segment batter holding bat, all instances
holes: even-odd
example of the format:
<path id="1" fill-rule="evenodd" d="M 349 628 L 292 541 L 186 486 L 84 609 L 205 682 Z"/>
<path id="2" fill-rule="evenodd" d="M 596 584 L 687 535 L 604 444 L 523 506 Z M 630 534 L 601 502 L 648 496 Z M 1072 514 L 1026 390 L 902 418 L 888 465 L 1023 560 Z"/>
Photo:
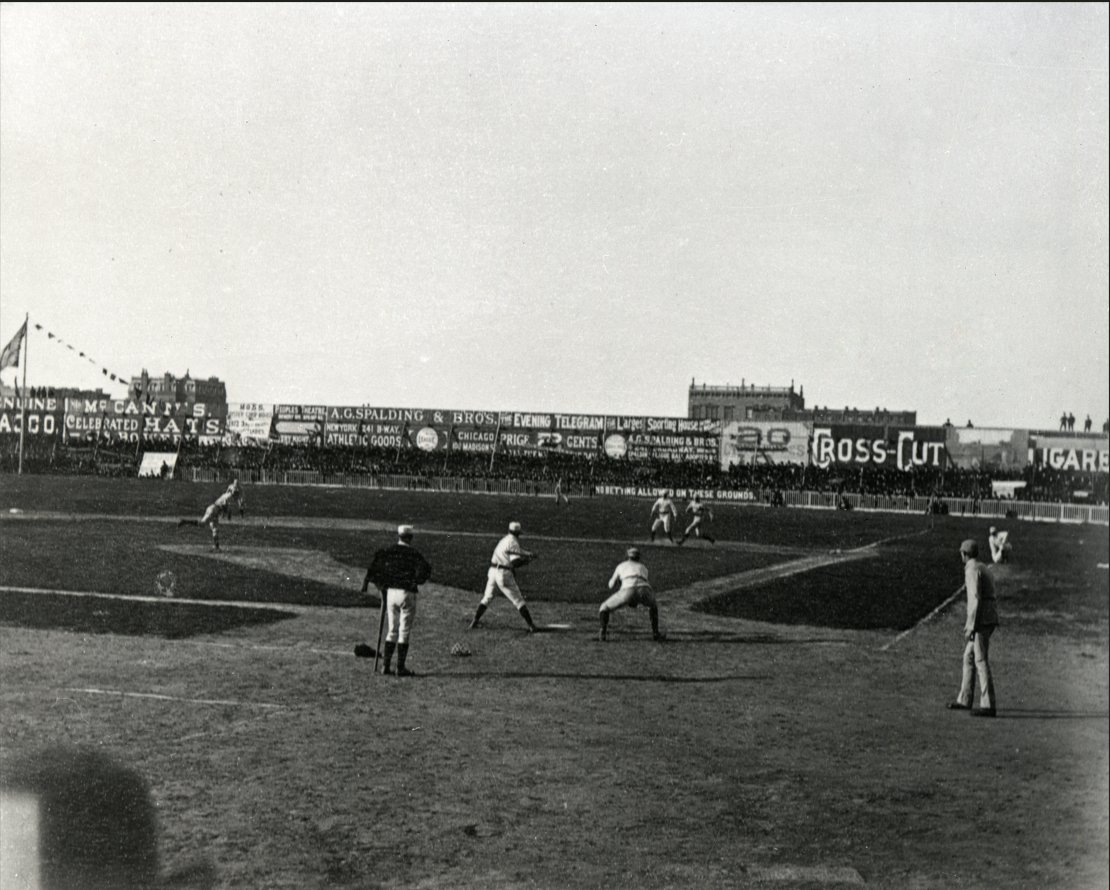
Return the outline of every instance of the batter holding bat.
<path id="1" fill-rule="evenodd" d="M 523 548 L 518 540 L 523 528 L 519 522 L 513 521 L 508 525 L 508 533 L 498 543 L 492 555 L 487 575 L 487 581 L 484 593 L 469 627 L 475 630 L 479 625 L 479 621 L 499 590 L 512 602 L 527 625 L 529 633 L 536 633 L 538 629 L 534 623 L 515 577 L 515 571 L 537 558 L 537 554 Z"/>

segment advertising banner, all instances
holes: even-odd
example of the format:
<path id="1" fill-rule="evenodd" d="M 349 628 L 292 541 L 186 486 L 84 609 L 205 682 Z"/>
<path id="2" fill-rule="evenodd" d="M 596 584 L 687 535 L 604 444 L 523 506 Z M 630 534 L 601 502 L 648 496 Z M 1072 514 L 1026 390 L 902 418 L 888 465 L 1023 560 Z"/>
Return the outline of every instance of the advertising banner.
<path id="1" fill-rule="evenodd" d="M 273 419 L 272 433 L 282 443 L 295 445 L 318 444 L 322 439 L 327 407 L 322 405 L 296 405 L 280 404 L 275 407 Z"/>
<path id="2" fill-rule="evenodd" d="M 726 470 L 732 465 L 769 464 L 807 464 L 810 426 L 801 422 L 738 421 L 727 423 L 721 434 L 721 447 L 720 466 Z"/>
<path id="3" fill-rule="evenodd" d="M 132 399 L 78 399 L 66 398 L 64 402 L 64 425 L 66 438 L 76 440 L 95 440 L 99 436 L 115 441 L 160 441 L 175 442 L 182 436 L 196 438 L 203 443 L 219 442 L 224 437 L 226 417 L 212 416 L 206 403 L 158 401 L 143 402 Z"/>
<path id="4" fill-rule="evenodd" d="M 274 435 L 282 442 L 306 445 L 321 441 L 327 446 L 402 448 L 412 447 L 431 452 L 469 452 L 490 454 L 496 446 L 510 452 L 561 452 L 590 457 L 604 452 L 610 456 L 677 461 L 714 462 L 719 461 L 719 426 L 715 421 L 635 416 L 585 415 L 507 411 L 477 411 L 446 409 L 277 405 L 274 411 Z"/>
<path id="5" fill-rule="evenodd" d="M 1030 434 L 1028 460 L 1036 466 L 1049 467 L 1053 469 L 1103 473 L 1110 472 L 1110 455 L 1107 438 L 1086 436 L 1062 436 Z"/>
<path id="6" fill-rule="evenodd" d="M 920 467 L 945 467 L 945 429 L 938 427 L 892 427 L 841 424 L 814 426 L 811 447 L 811 464 L 823 468 L 832 466 L 875 467 L 904 470 Z"/>
<path id="7" fill-rule="evenodd" d="M 946 445 L 950 465 L 965 469 L 1019 469 L 1025 466 L 1028 458 L 1029 436 L 1026 430 L 995 428 L 971 428 L 949 427 L 946 431 Z"/>
<path id="8" fill-rule="evenodd" d="M 712 502 L 722 501 L 743 502 L 753 502 L 757 500 L 756 494 L 749 490 L 725 489 L 683 489 L 671 489 L 674 493 L 674 498 L 678 501 L 690 500 L 695 494 L 702 500 Z M 594 489 L 597 494 L 657 498 L 664 489 L 659 487 L 600 484 Z"/>
<path id="9" fill-rule="evenodd" d="M 25 436 L 33 436 L 52 437 L 60 435 L 64 427 L 63 406 L 58 398 L 29 398 L 25 400 L 14 397 L 5 397 L 0 404 L 0 433 L 20 433 L 25 428 Z"/>
<path id="10" fill-rule="evenodd" d="M 275 412 L 273 404 L 247 403 L 228 403 L 225 444 L 234 445 L 253 445 L 266 444 L 270 439 L 273 432 Z"/>

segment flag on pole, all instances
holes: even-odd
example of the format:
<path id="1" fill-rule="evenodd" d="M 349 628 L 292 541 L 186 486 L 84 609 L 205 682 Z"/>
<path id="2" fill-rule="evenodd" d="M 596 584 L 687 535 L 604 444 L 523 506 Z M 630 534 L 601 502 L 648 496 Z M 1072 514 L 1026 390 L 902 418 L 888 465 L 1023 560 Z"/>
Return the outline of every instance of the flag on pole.
<path id="1" fill-rule="evenodd" d="M 27 322 L 26 320 L 9 343 L 5 346 L 0 354 L 0 371 L 12 367 L 19 367 L 20 354 L 25 336 L 27 332 Z"/>

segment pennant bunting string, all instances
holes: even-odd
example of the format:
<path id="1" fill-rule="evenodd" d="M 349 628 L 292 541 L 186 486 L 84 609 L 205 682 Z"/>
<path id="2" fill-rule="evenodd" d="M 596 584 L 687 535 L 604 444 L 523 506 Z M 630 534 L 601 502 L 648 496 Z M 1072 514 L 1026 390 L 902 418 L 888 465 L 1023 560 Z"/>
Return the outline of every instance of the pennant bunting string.
<path id="1" fill-rule="evenodd" d="M 48 340 L 56 341 L 59 345 L 65 346 L 68 350 L 78 352 L 79 357 L 83 358 L 91 364 L 100 368 L 102 375 L 107 377 L 112 381 L 126 384 L 129 378 L 122 375 L 117 375 L 101 365 L 94 358 L 83 351 L 77 350 L 73 345 L 68 343 L 60 336 L 44 328 L 41 324 L 35 323 L 34 326 L 36 330 L 45 332 L 47 336 Z"/>

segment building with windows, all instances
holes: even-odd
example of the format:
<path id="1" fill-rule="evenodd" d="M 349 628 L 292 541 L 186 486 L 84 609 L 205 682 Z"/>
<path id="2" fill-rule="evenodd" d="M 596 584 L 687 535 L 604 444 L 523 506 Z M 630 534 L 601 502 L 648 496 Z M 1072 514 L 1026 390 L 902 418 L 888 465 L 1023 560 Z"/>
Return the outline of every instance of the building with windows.
<path id="1" fill-rule="evenodd" d="M 723 385 L 698 384 L 693 379 L 690 385 L 688 399 L 688 417 L 692 419 L 709 419 L 723 422 L 738 421 L 792 421 L 828 424 L 849 424 L 903 426 L 915 426 L 917 422 L 916 410 L 891 410 L 877 407 L 873 409 L 852 407 L 836 408 L 816 406 L 810 409 L 805 407 L 804 386 L 796 390 L 793 380 L 789 386 L 758 386 L 743 379 L 739 386 L 729 384 Z"/>
<path id="2" fill-rule="evenodd" d="M 803 411 L 805 407 L 804 388 L 795 391 L 793 380 L 789 387 L 775 386 L 758 386 L 742 380 L 740 385 L 713 385 L 691 381 L 688 397 L 688 417 L 692 419 L 707 419 L 725 422 L 744 420 L 778 420 L 787 411 Z"/>
<path id="3" fill-rule="evenodd" d="M 144 368 L 141 375 L 132 377 L 129 386 L 129 396 L 136 399 L 188 403 L 203 403 L 210 406 L 210 414 L 217 415 L 221 413 L 216 406 L 224 406 L 226 414 L 227 393 L 225 384 L 216 377 L 210 377 L 205 380 L 193 378 L 187 369 L 185 376 L 179 378 L 167 371 L 160 377 L 151 377 Z"/>

